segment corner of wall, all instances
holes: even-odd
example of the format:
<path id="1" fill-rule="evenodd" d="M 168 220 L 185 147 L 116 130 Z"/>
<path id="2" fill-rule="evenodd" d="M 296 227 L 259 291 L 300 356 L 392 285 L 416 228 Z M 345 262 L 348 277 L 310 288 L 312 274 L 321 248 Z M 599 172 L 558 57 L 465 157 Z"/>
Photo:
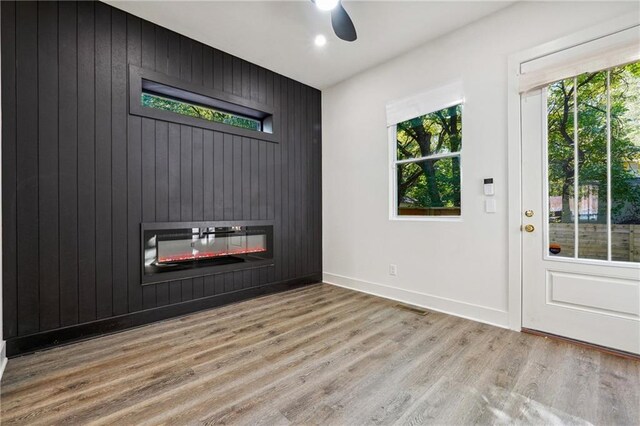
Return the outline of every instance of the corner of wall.
<path id="1" fill-rule="evenodd" d="M 509 328 L 509 316 L 508 312 L 433 295 L 413 291 L 343 276 L 324 272 L 323 277 L 323 282 L 329 284 L 412 305 L 431 310 L 503 328 Z"/>

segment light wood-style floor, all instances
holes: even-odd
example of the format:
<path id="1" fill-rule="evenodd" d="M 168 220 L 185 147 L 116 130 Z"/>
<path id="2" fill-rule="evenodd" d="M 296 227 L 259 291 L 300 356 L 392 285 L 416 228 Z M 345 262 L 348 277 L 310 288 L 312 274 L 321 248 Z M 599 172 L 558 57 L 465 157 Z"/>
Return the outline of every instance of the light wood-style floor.
<path id="1" fill-rule="evenodd" d="M 327 285 L 316 285 L 178 318 L 105 337 L 10 360 L 1 384 L 1 424 L 108 424 L 112 425 L 217 423 L 236 424 L 459 424 L 488 423 L 640 425 L 640 361 L 626 359 L 566 343 L 518 333 L 435 312 L 420 315 L 386 300 Z"/>

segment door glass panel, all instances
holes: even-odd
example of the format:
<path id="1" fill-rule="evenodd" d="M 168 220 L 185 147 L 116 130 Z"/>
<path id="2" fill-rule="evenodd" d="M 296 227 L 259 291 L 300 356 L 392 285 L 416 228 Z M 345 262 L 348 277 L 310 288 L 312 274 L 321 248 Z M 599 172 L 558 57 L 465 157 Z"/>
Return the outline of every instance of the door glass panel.
<path id="1" fill-rule="evenodd" d="M 550 256 L 622 262 L 640 262 L 640 61 L 602 71 L 584 74 L 549 85 L 547 89 L 548 184 L 549 204 L 548 232 Z"/>
<path id="2" fill-rule="evenodd" d="M 578 139 L 578 206 L 577 210 L 578 218 L 578 258 L 608 260 L 607 195 L 607 71 L 600 72 L 584 74 L 577 77 Z"/>
<path id="3" fill-rule="evenodd" d="M 559 257 L 574 257 L 574 237 L 575 233 L 574 218 L 574 94 L 574 78 L 554 83 L 548 87 L 547 96 L 548 152 L 549 234 L 549 255 Z"/>
<path id="4" fill-rule="evenodd" d="M 612 192 L 611 220 L 612 224 L 612 260 L 628 262 L 640 262 L 640 63 L 634 63 L 612 69 L 610 75 L 611 122 Z"/>

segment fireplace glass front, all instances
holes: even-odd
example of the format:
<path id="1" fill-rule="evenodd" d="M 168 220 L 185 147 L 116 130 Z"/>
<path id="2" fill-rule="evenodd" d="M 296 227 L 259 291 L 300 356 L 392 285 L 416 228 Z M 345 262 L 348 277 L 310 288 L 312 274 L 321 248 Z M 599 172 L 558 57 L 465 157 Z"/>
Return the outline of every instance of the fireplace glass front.
<path id="1" fill-rule="evenodd" d="M 242 226 L 205 226 L 163 229 L 144 229 L 143 235 L 144 245 L 144 270 L 143 283 L 146 277 L 155 281 L 159 274 L 171 272 L 186 271 L 180 277 L 203 275 L 207 273 L 212 273 L 245 268 L 252 265 L 263 264 L 272 259 L 271 246 L 272 226 Z"/>

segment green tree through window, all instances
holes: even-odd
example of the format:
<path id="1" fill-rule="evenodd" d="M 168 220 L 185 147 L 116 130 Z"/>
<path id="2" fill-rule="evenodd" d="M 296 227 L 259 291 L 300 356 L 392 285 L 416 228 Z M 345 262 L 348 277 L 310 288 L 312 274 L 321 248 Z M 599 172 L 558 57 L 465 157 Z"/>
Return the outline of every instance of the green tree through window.
<path id="1" fill-rule="evenodd" d="M 222 123 L 249 130 L 260 131 L 262 126 L 260 121 L 254 119 L 220 111 L 207 107 L 167 98 L 147 93 L 142 93 L 141 98 L 141 102 L 143 106 L 172 112 L 183 115 L 220 123 Z"/>
<path id="2" fill-rule="evenodd" d="M 606 117 L 607 95 L 610 99 L 611 165 L 611 213 L 614 223 L 631 223 L 640 224 L 640 176 L 638 169 L 640 162 L 640 62 L 599 72 L 584 74 L 575 78 L 559 81 L 549 86 L 547 93 L 549 184 L 549 194 L 560 198 L 561 202 L 553 204 L 549 212 L 557 223 L 572 223 L 578 209 L 581 221 L 606 222 L 607 196 L 607 122 Z M 575 104 L 578 100 L 577 123 L 578 146 L 577 151 L 579 201 L 590 195 L 597 198 L 597 210 L 586 215 L 583 208 L 573 206 L 575 165 L 574 153 L 575 133 Z"/>
<path id="3" fill-rule="evenodd" d="M 462 105 L 455 105 L 426 115 L 398 123 L 396 129 L 396 145 L 397 201 L 398 215 L 433 215 L 456 216 L 460 215 L 461 197 L 460 184 L 460 153 L 462 142 Z"/>
<path id="4" fill-rule="evenodd" d="M 555 82 L 547 87 L 547 126 L 549 217 L 549 243 L 563 249 L 552 252 L 553 256 L 632 262 L 639 261 L 634 235 L 640 233 L 640 61 Z"/>

